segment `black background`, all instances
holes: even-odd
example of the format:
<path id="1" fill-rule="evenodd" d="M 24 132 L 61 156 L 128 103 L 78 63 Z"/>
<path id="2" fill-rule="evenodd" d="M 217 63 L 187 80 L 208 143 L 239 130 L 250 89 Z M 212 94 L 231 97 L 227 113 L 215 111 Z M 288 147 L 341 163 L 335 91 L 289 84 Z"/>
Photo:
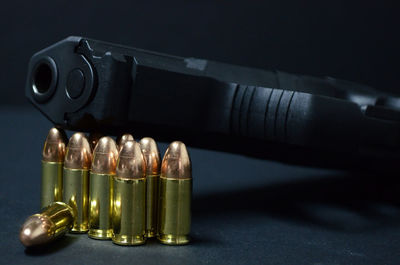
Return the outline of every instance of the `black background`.
<path id="1" fill-rule="evenodd" d="M 320 76 L 330 76 L 359 82 L 382 90 L 397 91 L 400 78 L 398 73 L 400 38 L 398 33 L 399 19 L 399 10 L 393 1 L 348 1 L 344 0 L 326 1 L 296 1 L 292 0 L 276 1 L 231 1 L 200 0 L 196 1 L 61 1 L 3 1 L 0 10 L 0 32 L 1 40 L 0 81 L 2 94 L 0 98 L 0 104 L 27 104 L 23 92 L 28 60 L 33 53 L 70 35 L 79 35 L 101 40 L 177 55 L 203 58 L 247 66 Z"/>

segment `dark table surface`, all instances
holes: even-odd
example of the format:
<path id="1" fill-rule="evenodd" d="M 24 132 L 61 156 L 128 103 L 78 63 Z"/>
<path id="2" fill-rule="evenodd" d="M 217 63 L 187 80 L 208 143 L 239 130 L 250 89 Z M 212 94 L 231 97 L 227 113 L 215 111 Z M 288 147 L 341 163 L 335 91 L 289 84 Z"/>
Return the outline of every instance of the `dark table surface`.
<path id="1" fill-rule="evenodd" d="M 39 210 L 41 149 L 51 123 L 33 108 L 14 108 L 2 106 L 0 113 L 1 135 L 0 170 L 1 181 L 0 190 L 0 240 L 0 264 L 114 264 L 315 264 L 400 264 L 400 196 L 397 176 L 385 177 L 378 174 L 357 174 L 331 170 L 306 168 L 250 158 L 243 156 L 198 149 L 189 148 L 193 166 L 194 185 L 192 223 L 193 242 L 186 246 L 175 247 L 165 246 L 153 241 L 138 247 L 119 247 L 108 241 L 91 240 L 85 235 L 69 235 L 40 251 L 26 251 L 18 239 L 19 228 L 26 218 Z M 164 152 L 168 144 L 159 142 L 160 152 Z M 143 136 L 133 135 L 138 138 Z"/>

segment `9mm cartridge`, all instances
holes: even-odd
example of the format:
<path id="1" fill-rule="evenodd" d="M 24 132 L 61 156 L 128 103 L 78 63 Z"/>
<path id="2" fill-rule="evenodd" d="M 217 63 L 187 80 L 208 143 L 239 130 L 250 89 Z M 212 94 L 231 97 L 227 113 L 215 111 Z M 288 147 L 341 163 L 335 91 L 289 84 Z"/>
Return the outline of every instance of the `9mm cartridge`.
<path id="1" fill-rule="evenodd" d="M 100 239 L 104 240 L 111 239 L 112 235 L 112 209 L 113 205 L 112 201 L 113 195 L 113 178 L 115 175 L 116 166 L 118 154 L 116 143 L 111 137 L 102 137 L 97 144 L 94 150 L 90 176 L 89 201 L 89 229 L 88 236 L 95 239 Z"/>
<path id="2" fill-rule="evenodd" d="M 138 143 L 134 141 L 127 141 L 122 147 L 119 155 L 116 173 L 113 179 L 114 192 L 113 197 L 113 235 L 112 239 L 113 243 L 121 245 L 140 245 L 146 242 L 145 234 L 146 230 L 146 164 L 142 152 Z"/>
<path id="3" fill-rule="evenodd" d="M 146 184 L 147 188 L 146 195 L 146 234 L 147 238 L 156 237 L 157 233 L 157 217 L 158 207 L 157 208 L 158 201 L 158 186 L 160 174 L 160 156 L 158 148 L 156 143 L 154 139 L 149 137 L 145 137 L 140 140 L 140 146 L 143 154 L 146 161 Z"/>
<path id="4" fill-rule="evenodd" d="M 89 172 L 92 160 L 91 147 L 84 133 L 74 133 L 70 139 L 67 148 L 64 165 L 63 186 L 63 201 L 71 206 L 76 217 L 71 232 L 78 233 L 84 233 L 88 231 L 88 214 L 89 206 L 88 208 L 89 194 Z"/>
<path id="5" fill-rule="evenodd" d="M 191 207 L 192 181 L 191 162 L 185 144 L 179 141 L 175 141 L 170 144 L 164 156 L 161 167 L 161 171 L 159 193 L 159 202 L 158 239 L 161 243 L 169 245 L 183 245 L 189 243 L 189 236 L 191 225 Z"/>
<path id="6" fill-rule="evenodd" d="M 42 165 L 41 188 L 41 209 L 56 201 L 62 201 L 63 177 L 63 167 L 67 138 L 65 133 L 63 130 L 56 128 L 51 128 L 46 138 L 42 153 Z"/>

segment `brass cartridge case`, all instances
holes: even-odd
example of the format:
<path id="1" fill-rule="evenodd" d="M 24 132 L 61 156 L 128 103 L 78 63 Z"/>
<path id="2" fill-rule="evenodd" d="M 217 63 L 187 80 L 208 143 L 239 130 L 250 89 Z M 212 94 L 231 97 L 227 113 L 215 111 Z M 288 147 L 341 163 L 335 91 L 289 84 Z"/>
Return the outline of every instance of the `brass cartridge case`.
<path id="1" fill-rule="evenodd" d="M 169 179 L 162 176 L 160 178 L 160 203 L 159 207 L 160 211 L 159 226 L 159 234 L 158 238 L 161 243 L 172 245 L 180 245 L 189 243 L 189 235 L 191 227 L 191 203 L 192 183 L 192 179 Z"/>
<path id="2" fill-rule="evenodd" d="M 158 239 L 161 243 L 169 245 L 183 245 L 189 243 L 189 235 L 191 227 L 191 207 L 192 185 L 191 164 L 190 159 L 185 146 L 182 142 L 177 141 L 170 144 L 162 161 L 161 172 L 159 187 L 159 197 Z"/>
<path id="3" fill-rule="evenodd" d="M 113 204 L 112 200 L 113 192 L 113 174 L 100 174 L 90 173 L 90 197 L 89 220 L 89 237 L 97 239 L 111 239 L 112 235 L 112 210 Z"/>
<path id="4" fill-rule="evenodd" d="M 63 177 L 63 165 L 65 153 L 66 137 L 64 131 L 56 128 L 52 128 L 49 132 L 45 142 L 42 154 L 42 164 L 41 187 L 41 209 L 56 201 L 62 201 Z"/>
<path id="5" fill-rule="evenodd" d="M 157 233 L 157 218 L 158 192 L 158 188 L 160 173 L 160 168 L 161 164 L 159 152 L 156 142 L 151 137 L 145 137 L 139 142 L 146 162 L 146 184 L 147 188 L 146 195 L 146 234 L 147 238 L 156 237 Z"/>
<path id="6" fill-rule="evenodd" d="M 72 169 L 64 168 L 64 182 L 63 201 L 71 206 L 74 211 L 76 218 L 71 232 L 76 233 L 86 233 L 88 230 L 88 214 L 89 206 L 88 208 L 89 194 L 89 170 L 85 169 Z"/>
<path id="7" fill-rule="evenodd" d="M 76 233 L 84 233 L 88 231 L 88 214 L 89 206 L 88 208 L 89 194 L 89 171 L 92 157 L 90 145 L 87 139 L 83 133 L 75 133 L 71 138 L 68 144 L 64 164 L 63 187 L 63 201 L 71 206 L 74 211 L 75 217 L 74 224 L 71 232 Z"/>
<path id="8" fill-rule="evenodd" d="M 63 162 L 52 162 L 42 161 L 42 168 L 41 199 L 41 208 L 45 207 L 53 202 L 62 201 L 63 176 Z"/>
<path id="9" fill-rule="evenodd" d="M 20 232 L 20 240 L 23 245 L 27 247 L 32 247 L 46 244 L 63 235 L 71 229 L 73 225 L 74 218 L 74 214 L 72 208 L 68 205 L 62 202 L 54 202 L 47 207 L 42 210 L 41 213 L 30 216 L 25 222 L 22 226 Z"/>
<path id="10" fill-rule="evenodd" d="M 120 152 L 117 167 L 117 173 L 114 177 L 113 212 L 113 235 L 112 239 L 113 243 L 121 245 L 137 245 L 144 244 L 146 240 L 145 236 L 146 230 L 146 191 L 145 162 L 143 155 L 140 148 L 139 144 L 133 141 L 129 141 L 124 144 Z"/>
<path id="11" fill-rule="evenodd" d="M 99 141 L 94 150 L 91 170 L 90 174 L 89 203 L 89 231 L 88 233 L 89 237 L 96 239 L 111 239 L 112 235 L 112 228 L 113 186 L 113 178 L 115 174 L 116 165 L 118 153 L 116 145 L 113 139 L 109 137 L 102 137 Z"/>
<path id="12" fill-rule="evenodd" d="M 114 193 L 113 216 L 113 242 L 120 245 L 137 245 L 144 244 L 145 242 L 146 215 L 145 214 L 146 210 L 145 206 L 146 194 L 146 178 L 136 179 L 121 179 L 117 177 L 114 177 Z"/>

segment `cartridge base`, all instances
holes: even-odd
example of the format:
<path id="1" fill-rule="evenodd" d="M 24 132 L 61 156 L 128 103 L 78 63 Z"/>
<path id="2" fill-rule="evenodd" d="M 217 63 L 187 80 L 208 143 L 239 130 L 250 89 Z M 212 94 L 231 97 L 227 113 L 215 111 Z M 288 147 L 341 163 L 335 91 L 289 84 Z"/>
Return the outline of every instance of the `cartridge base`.
<path id="1" fill-rule="evenodd" d="M 184 245 L 189 243 L 190 241 L 190 239 L 188 235 L 177 235 L 165 234 L 161 234 L 157 237 L 160 243 L 168 245 Z"/>
<path id="2" fill-rule="evenodd" d="M 112 238 L 113 234 L 113 230 L 111 229 L 106 230 L 98 229 L 91 229 L 88 231 L 88 235 L 90 238 L 102 240 L 109 240 Z"/>
<path id="3" fill-rule="evenodd" d="M 73 229 L 69 232 L 71 233 L 76 234 L 83 234 L 88 232 L 88 229 Z"/>
<path id="4" fill-rule="evenodd" d="M 146 238 L 142 235 L 133 236 L 131 235 L 114 235 L 112 238 L 113 243 L 114 243 L 118 245 L 141 245 L 146 243 Z"/>

